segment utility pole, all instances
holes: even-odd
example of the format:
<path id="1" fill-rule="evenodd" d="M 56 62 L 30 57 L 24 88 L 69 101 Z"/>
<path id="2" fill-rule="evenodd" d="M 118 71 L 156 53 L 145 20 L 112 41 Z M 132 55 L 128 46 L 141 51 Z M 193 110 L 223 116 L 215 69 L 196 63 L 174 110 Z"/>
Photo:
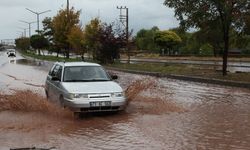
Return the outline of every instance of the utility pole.
<path id="1" fill-rule="evenodd" d="M 29 28 L 29 37 L 31 37 L 31 24 L 33 23 L 37 23 L 35 22 L 29 22 L 21 20 L 18 21 L 28 24 Z"/>
<path id="2" fill-rule="evenodd" d="M 69 13 L 69 0 L 67 0 L 67 13 Z"/>
<path id="3" fill-rule="evenodd" d="M 27 8 L 25 9 L 37 15 L 37 31 L 39 35 L 39 15 L 52 11 L 50 10 L 49 10 L 41 12 L 36 12 Z"/>
<path id="4" fill-rule="evenodd" d="M 70 17 L 69 14 L 70 14 L 69 10 L 70 12 L 69 7 L 69 0 L 67 0 L 67 7 L 66 5 L 67 9 L 66 7 L 67 11 L 67 24 L 66 26 L 68 33 L 70 29 L 69 28 Z M 69 51 L 70 47 L 68 41 L 67 43 L 67 47 L 66 50 L 67 48 L 66 53 L 66 57 L 69 58 Z"/>
<path id="5" fill-rule="evenodd" d="M 125 28 L 126 34 L 126 45 L 127 49 L 128 63 L 130 63 L 130 55 L 129 40 L 129 9 L 125 6 L 124 8 L 123 6 L 119 7 L 117 5 L 117 9 L 121 10 L 120 11 L 120 15 L 119 18 L 121 23 L 122 23 Z M 126 11 L 125 15 L 124 13 L 123 9 L 124 10 Z"/>

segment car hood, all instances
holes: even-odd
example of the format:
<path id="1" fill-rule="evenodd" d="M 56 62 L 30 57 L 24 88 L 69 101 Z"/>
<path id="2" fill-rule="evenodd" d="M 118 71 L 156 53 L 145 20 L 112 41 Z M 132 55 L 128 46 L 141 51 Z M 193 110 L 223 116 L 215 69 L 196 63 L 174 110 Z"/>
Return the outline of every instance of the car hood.
<path id="1" fill-rule="evenodd" d="M 62 83 L 63 88 L 70 93 L 96 93 L 94 94 L 105 93 L 121 92 L 123 91 L 121 87 L 115 82 L 111 81 L 106 81 L 104 82 L 69 82 L 71 83 L 66 82 Z"/>

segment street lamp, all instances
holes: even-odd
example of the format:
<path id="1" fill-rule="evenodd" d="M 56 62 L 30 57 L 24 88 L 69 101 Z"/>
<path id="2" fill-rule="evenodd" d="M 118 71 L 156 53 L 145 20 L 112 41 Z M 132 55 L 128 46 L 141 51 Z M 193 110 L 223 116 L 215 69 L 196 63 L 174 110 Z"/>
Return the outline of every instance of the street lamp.
<path id="1" fill-rule="evenodd" d="M 24 30 L 23 34 L 24 32 L 23 37 L 26 37 L 26 30 L 29 28 L 25 28 L 17 27 L 20 29 Z"/>
<path id="2" fill-rule="evenodd" d="M 23 31 L 17 31 L 17 35 L 18 33 L 20 37 L 23 37 Z"/>
<path id="3" fill-rule="evenodd" d="M 27 8 L 25 9 L 37 15 L 37 31 L 39 34 L 39 15 L 40 15 L 44 13 L 52 11 L 50 10 L 49 10 L 41 12 L 36 12 Z"/>
<path id="4" fill-rule="evenodd" d="M 35 22 L 27 22 L 22 20 L 18 20 L 21 22 L 26 23 L 29 25 L 29 37 L 31 37 L 31 24 L 33 23 L 37 23 Z"/>

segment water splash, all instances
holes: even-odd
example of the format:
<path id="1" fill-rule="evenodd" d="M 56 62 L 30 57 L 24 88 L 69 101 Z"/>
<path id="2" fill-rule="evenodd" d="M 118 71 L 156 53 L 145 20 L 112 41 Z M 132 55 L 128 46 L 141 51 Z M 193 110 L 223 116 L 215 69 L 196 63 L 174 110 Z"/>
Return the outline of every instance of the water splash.
<path id="1" fill-rule="evenodd" d="M 186 110 L 175 103 L 172 101 L 165 99 L 162 97 L 149 96 L 152 94 L 144 94 L 148 92 L 157 91 L 155 90 L 161 91 L 157 85 L 157 81 L 152 78 L 147 78 L 143 79 L 137 80 L 130 84 L 126 90 L 126 94 L 128 101 L 128 105 L 127 109 L 131 112 L 133 112 L 145 114 L 160 114 L 174 112 L 183 112 Z"/>
<path id="2" fill-rule="evenodd" d="M 125 92 L 128 100 L 128 102 L 130 102 L 136 98 L 141 92 L 146 91 L 146 90 L 156 86 L 156 82 L 154 80 L 148 79 L 143 79 L 141 80 L 137 80 L 133 82 L 133 83 L 129 85 Z"/>
<path id="3" fill-rule="evenodd" d="M 64 117 L 68 118 L 72 116 L 72 113 L 68 110 L 60 107 L 50 102 L 49 101 L 38 94 L 32 92 L 32 91 L 26 90 L 28 91 L 17 91 L 12 95 L 4 95 L 0 94 L 0 111 L 11 111 L 30 112 L 36 112 L 54 116 L 57 117 Z"/>

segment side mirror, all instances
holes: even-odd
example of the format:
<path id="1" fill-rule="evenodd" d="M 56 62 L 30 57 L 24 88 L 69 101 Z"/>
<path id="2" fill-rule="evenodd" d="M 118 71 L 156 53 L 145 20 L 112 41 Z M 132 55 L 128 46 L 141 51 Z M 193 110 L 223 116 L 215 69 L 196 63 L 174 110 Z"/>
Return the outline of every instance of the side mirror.
<path id="1" fill-rule="evenodd" d="M 111 75 L 111 77 L 113 80 L 117 80 L 118 78 L 118 76 L 116 75 Z"/>
<path id="2" fill-rule="evenodd" d="M 54 76 L 52 76 L 51 80 L 54 81 L 60 81 L 60 79 L 58 77 Z"/>

